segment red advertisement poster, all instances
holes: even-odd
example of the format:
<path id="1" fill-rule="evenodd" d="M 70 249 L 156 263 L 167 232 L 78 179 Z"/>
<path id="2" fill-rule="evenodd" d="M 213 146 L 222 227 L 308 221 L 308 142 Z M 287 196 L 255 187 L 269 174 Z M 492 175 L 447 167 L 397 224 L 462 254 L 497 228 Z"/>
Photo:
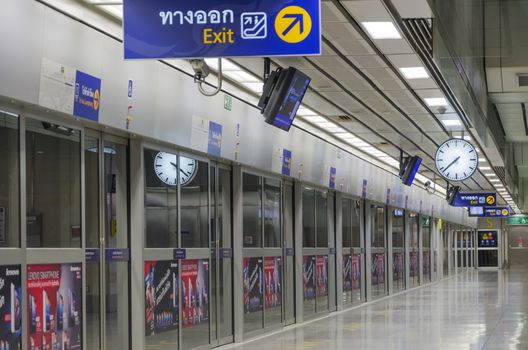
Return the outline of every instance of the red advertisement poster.
<path id="1" fill-rule="evenodd" d="M 393 256 L 393 279 L 396 280 L 402 280 L 404 276 L 404 270 L 403 253 L 394 253 Z"/>
<path id="2" fill-rule="evenodd" d="M 280 257 L 266 257 L 264 261 L 265 283 L 265 307 L 268 308 L 277 307 L 282 305 L 282 292 L 281 277 L 282 263 Z"/>
<path id="3" fill-rule="evenodd" d="M 181 272 L 182 284 L 182 317 L 183 327 L 188 327 L 209 322 L 209 262 L 205 260 L 184 260 L 181 264 L 182 274 Z"/>
<path id="4" fill-rule="evenodd" d="M 0 266 L 0 350 L 21 350 L 22 301 L 21 276 L 21 265 L 9 265 L 7 266 Z"/>
<path id="5" fill-rule="evenodd" d="M 82 325 L 82 269 L 81 264 L 57 264 L 53 265 L 27 265 L 27 280 L 28 340 L 28 350 L 59 350 L 82 349 L 81 329 Z"/>
<path id="6" fill-rule="evenodd" d="M 381 254 L 377 254 L 377 262 L 378 282 L 380 283 L 384 283 L 385 271 L 384 258 L 384 254 L 380 253 Z"/>
<path id="7" fill-rule="evenodd" d="M 423 273 L 425 274 L 429 274 L 430 272 L 430 252 L 428 251 L 424 251 L 423 254 Z"/>
<path id="8" fill-rule="evenodd" d="M 316 262 L 317 274 L 317 297 L 323 297 L 328 295 L 328 256 L 317 256 Z"/>
<path id="9" fill-rule="evenodd" d="M 418 253 L 416 252 L 411 252 L 410 255 L 410 277 L 417 277 L 418 275 Z"/>
<path id="10" fill-rule="evenodd" d="M 352 263 L 351 261 L 352 267 L 352 289 L 355 290 L 360 289 L 361 283 L 361 271 L 360 258 L 360 254 L 353 254 L 352 257 Z"/>

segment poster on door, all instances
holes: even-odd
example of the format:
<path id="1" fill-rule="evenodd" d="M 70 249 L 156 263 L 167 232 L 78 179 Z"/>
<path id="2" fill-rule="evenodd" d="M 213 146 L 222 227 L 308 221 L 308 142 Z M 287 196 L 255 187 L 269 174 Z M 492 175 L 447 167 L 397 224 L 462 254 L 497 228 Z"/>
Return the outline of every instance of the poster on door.
<path id="1" fill-rule="evenodd" d="M 359 254 L 353 254 L 352 257 L 351 265 L 352 273 L 352 290 L 356 290 L 360 289 L 361 281 L 361 268 L 360 261 L 361 255 Z"/>
<path id="2" fill-rule="evenodd" d="M 423 273 L 425 274 L 429 274 L 430 272 L 430 252 L 428 251 L 424 251 L 423 254 Z"/>
<path id="3" fill-rule="evenodd" d="M 317 297 L 324 297 L 328 295 L 328 256 L 326 255 L 324 256 L 317 256 L 317 260 L 316 264 L 317 270 Z"/>
<path id="4" fill-rule="evenodd" d="M 414 277 L 418 276 L 418 253 L 416 252 L 411 252 L 410 255 L 410 277 Z"/>
<path id="5" fill-rule="evenodd" d="M 396 280 L 401 280 L 403 279 L 404 269 L 403 257 L 403 253 L 394 253 L 393 256 L 393 279 Z"/>
<path id="6" fill-rule="evenodd" d="M 244 299 L 244 314 L 260 311 L 263 309 L 263 291 L 262 287 L 263 281 L 263 258 L 243 258 L 243 277 Z"/>
<path id="7" fill-rule="evenodd" d="M 28 345 L 29 350 L 59 350 L 82 349 L 82 270 L 81 263 L 75 264 L 33 265 L 27 266 L 27 285 Z"/>
<path id="8" fill-rule="evenodd" d="M 177 329 L 178 327 L 179 309 L 178 305 L 179 296 L 178 261 L 146 261 L 144 267 L 145 299 L 145 332 L 146 336 L 151 336 L 172 330 Z"/>
<path id="9" fill-rule="evenodd" d="M 346 254 L 342 256 L 343 262 L 343 291 L 351 291 L 352 289 L 352 255 L 350 254 Z"/>
<path id="10" fill-rule="evenodd" d="M 372 254 L 371 257 L 371 283 L 372 285 L 376 285 L 379 283 L 378 278 L 378 269 L 377 258 L 377 254 Z"/>
<path id="11" fill-rule="evenodd" d="M 385 283 L 384 279 L 385 275 L 385 265 L 384 254 L 382 253 L 378 254 L 377 255 L 377 266 L 378 266 L 377 270 L 378 274 L 378 283 L 383 284 L 381 283 Z"/>
<path id="12" fill-rule="evenodd" d="M 21 278 L 21 265 L 9 265 L 7 266 L 0 266 L 0 350 L 17 350 L 21 348 L 21 335 L 22 313 L 22 301 Z"/>
<path id="13" fill-rule="evenodd" d="M 182 294 L 182 319 L 183 327 L 188 327 L 209 322 L 209 260 L 183 260 L 181 264 Z"/>
<path id="14" fill-rule="evenodd" d="M 282 264 L 281 257 L 266 257 L 264 260 L 264 267 L 265 289 L 265 307 L 267 308 L 280 307 L 282 304 L 282 289 L 281 278 Z"/>
<path id="15" fill-rule="evenodd" d="M 305 300 L 315 299 L 316 293 L 316 284 L 315 261 L 315 256 L 303 256 L 303 286 L 304 290 L 303 292 Z"/>

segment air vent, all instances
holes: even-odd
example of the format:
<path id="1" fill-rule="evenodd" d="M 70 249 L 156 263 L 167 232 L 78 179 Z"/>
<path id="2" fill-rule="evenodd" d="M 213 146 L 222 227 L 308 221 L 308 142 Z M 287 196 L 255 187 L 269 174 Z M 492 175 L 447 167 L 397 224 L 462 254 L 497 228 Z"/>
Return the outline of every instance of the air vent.
<path id="1" fill-rule="evenodd" d="M 503 183 L 506 183 L 505 178 L 505 168 L 501 166 L 495 166 L 493 168 L 496 174 Z"/>
<path id="2" fill-rule="evenodd" d="M 345 115 L 337 115 L 335 116 L 330 116 L 330 119 L 337 122 L 347 122 L 354 121 L 354 120 L 351 116 Z"/>
<path id="3" fill-rule="evenodd" d="M 403 22 L 407 30 L 415 44 L 432 59 L 433 55 L 433 33 L 432 28 L 433 24 L 432 19 L 428 18 L 413 18 L 409 19 L 403 19 Z"/>
<path id="4" fill-rule="evenodd" d="M 528 74 L 520 74 L 517 76 L 518 78 L 519 87 L 528 87 Z"/>

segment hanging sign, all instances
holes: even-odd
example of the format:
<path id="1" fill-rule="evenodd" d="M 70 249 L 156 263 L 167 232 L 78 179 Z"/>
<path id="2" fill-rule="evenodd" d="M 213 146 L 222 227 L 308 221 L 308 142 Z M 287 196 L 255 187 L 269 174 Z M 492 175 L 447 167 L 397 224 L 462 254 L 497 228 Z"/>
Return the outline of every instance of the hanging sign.
<path id="1" fill-rule="evenodd" d="M 126 59 L 192 58 L 249 56 L 297 56 L 321 54 L 320 0 L 233 0 L 228 2 L 221 0 L 126 0 L 124 4 L 124 54 Z"/>
<path id="2" fill-rule="evenodd" d="M 480 206 L 492 206 L 496 204 L 496 193 L 459 193 L 456 197 L 455 201 L 453 206 L 459 207 Z"/>

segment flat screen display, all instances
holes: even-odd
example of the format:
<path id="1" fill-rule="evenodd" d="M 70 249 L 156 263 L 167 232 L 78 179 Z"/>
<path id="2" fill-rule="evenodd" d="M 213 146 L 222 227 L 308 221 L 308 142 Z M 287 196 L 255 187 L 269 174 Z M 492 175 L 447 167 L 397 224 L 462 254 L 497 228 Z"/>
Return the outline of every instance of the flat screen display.
<path id="1" fill-rule="evenodd" d="M 263 109 L 262 112 L 266 118 L 266 122 L 286 131 L 290 129 L 310 83 L 311 79 L 301 72 L 294 68 L 290 67 L 270 76 L 270 82 L 266 84 L 276 83 L 271 89 L 265 87 L 265 92 L 259 104 Z"/>
<path id="2" fill-rule="evenodd" d="M 406 168 L 402 177 L 402 182 L 407 186 L 411 186 L 421 165 L 422 161 L 423 160 L 419 157 L 416 156 L 411 158 Z"/>
<path id="3" fill-rule="evenodd" d="M 474 217 L 483 216 L 484 214 L 484 207 L 469 207 L 469 216 Z"/>

